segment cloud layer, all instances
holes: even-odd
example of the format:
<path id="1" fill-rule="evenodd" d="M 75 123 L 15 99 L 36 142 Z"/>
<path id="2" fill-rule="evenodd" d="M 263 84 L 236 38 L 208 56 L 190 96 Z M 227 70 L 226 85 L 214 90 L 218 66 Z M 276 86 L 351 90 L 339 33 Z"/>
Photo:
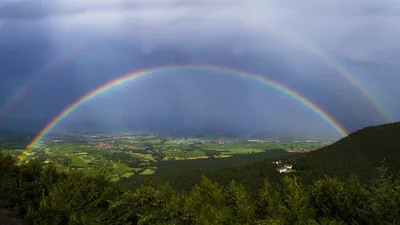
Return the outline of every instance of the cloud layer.
<path id="1" fill-rule="evenodd" d="M 18 120 L 22 118 L 48 120 L 63 108 L 91 89 L 122 74 L 142 68 L 171 64 L 204 63 L 222 65 L 261 74 L 295 89 L 319 105 L 350 130 L 367 125 L 386 122 L 361 93 L 345 80 L 332 65 L 341 65 L 374 96 L 395 119 L 400 120 L 400 108 L 395 99 L 400 92 L 396 86 L 400 81 L 397 72 L 400 66 L 400 31 L 396 28 L 400 22 L 400 2 L 395 0 L 374 1 L 370 0 L 316 2 L 309 0 L 302 1 L 222 0 L 187 1 L 179 0 L 89 0 L 85 1 L 43 0 L 34 1 L 22 0 L 9 0 L 0 2 L 0 69 L 2 80 L 0 85 L 1 103 L 6 106 L 19 90 L 34 79 L 38 80 L 28 93 L 7 112 L 8 120 Z M 99 124 L 108 115 L 114 115 L 107 124 L 114 124 L 117 117 L 121 126 L 139 115 L 143 120 L 154 121 L 153 115 L 193 115 L 188 119 L 202 125 L 209 117 L 218 118 L 226 124 L 237 123 L 239 127 L 257 124 L 301 129 L 309 123 L 313 132 L 324 130 L 329 133 L 333 130 L 298 103 L 280 98 L 278 92 L 264 87 L 255 92 L 252 84 L 217 74 L 192 76 L 193 71 L 180 71 L 177 78 L 158 78 L 130 84 L 134 88 L 122 89 L 112 99 L 100 98 L 72 116 L 77 120 L 81 118 L 98 118 Z M 190 73 L 190 78 L 182 78 L 186 73 Z"/>

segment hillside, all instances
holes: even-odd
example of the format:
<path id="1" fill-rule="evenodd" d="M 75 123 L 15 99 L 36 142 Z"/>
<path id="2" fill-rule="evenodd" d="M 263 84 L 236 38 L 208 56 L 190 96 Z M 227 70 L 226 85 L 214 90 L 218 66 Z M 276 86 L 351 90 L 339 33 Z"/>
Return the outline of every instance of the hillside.
<path id="1" fill-rule="evenodd" d="M 380 161 L 385 160 L 385 165 L 389 167 L 389 173 L 393 175 L 397 175 L 400 168 L 400 123 L 392 123 L 383 125 L 364 128 L 351 134 L 333 144 L 312 152 L 290 156 L 281 157 L 282 160 L 293 165 L 296 170 L 295 174 L 305 183 L 309 183 L 313 180 L 318 179 L 326 174 L 330 176 L 335 176 L 342 179 L 347 179 L 353 174 L 357 175 L 363 183 L 364 182 L 376 176 L 376 167 L 380 166 Z M 151 178 L 156 184 L 168 181 L 176 190 L 190 190 L 194 184 L 200 182 L 202 173 L 203 174 L 221 184 L 227 184 L 232 180 L 236 180 L 244 184 L 248 190 L 256 191 L 265 176 L 271 181 L 278 181 L 285 175 L 277 173 L 275 165 L 271 164 L 272 159 L 265 159 L 250 164 L 221 168 L 215 170 L 211 170 L 205 161 L 202 170 L 198 165 L 192 170 L 186 169 L 169 173 L 156 173 Z M 136 187 L 142 180 L 124 180 L 120 183 L 126 187 Z"/>
<path id="2" fill-rule="evenodd" d="M 297 170 L 303 171 L 302 177 L 312 179 L 320 176 L 323 174 L 334 175 L 340 177 L 347 177 L 352 173 L 359 175 L 361 179 L 368 179 L 375 175 L 375 168 L 379 165 L 380 161 L 385 160 L 385 164 L 390 168 L 389 172 L 394 175 L 397 175 L 400 168 L 400 122 L 370 127 L 367 127 L 355 132 L 333 144 L 312 152 L 307 153 L 290 157 L 289 162 L 291 162 Z"/>

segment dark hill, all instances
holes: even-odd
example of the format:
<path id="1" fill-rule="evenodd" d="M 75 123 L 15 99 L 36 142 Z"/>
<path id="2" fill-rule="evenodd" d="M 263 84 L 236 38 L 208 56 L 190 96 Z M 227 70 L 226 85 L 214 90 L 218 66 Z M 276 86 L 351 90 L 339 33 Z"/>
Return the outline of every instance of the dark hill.
<path id="1" fill-rule="evenodd" d="M 290 156 L 281 157 L 285 162 L 293 164 L 295 169 L 297 170 L 294 174 L 300 177 L 303 182 L 308 183 L 325 175 L 334 176 L 343 179 L 347 179 L 353 174 L 357 175 L 362 182 L 375 177 L 379 163 L 385 158 L 385 163 L 389 168 L 389 172 L 393 175 L 397 175 L 400 168 L 400 123 L 388 124 L 364 128 L 351 134 L 333 144 L 312 152 Z M 250 190 L 257 190 L 265 176 L 271 181 L 279 181 L 284 175 L 276 172 L 276 165 L 271 164 L 272 159 L 265 159 L 253 163 L 217 169 L 211 171 L 207 169 L 207 164 L 204 164 L 204 169 L 197 168 L 193 170 L 183 170 L 167 174 L 163 173 L 156 174 L 150 178 L 156 183 L 163 183 L 167 181 L 176 189 L 190 190 L 193 186 L 201 180 L 201 175 L 204 174 L 211 179 L 221 184 L 227 184 L 233 179 L 242 183 Z M 128 186 L 135 186 L 133 182 L 125 181 L 123 182 Z"/>
<path id="2" fill-rule="evenodd" d="M 312 179 L 323 174 L 334 175 L 340 177 L 347 177 L 352 173 L 359 175 L 360 179 L 373 177 L 376 171 L 375 168 L 379 165 L 380 161 L 385 160 L 385 163 L 389 168 L 391 174 L 397 175 L 400 168 L 400 122 L 370 127 L 367 127 L 355 132 L 333 144 L 312 152 L 298 155 L 289 159 L 293 166 L 304 173 L 302 177 Z"/>

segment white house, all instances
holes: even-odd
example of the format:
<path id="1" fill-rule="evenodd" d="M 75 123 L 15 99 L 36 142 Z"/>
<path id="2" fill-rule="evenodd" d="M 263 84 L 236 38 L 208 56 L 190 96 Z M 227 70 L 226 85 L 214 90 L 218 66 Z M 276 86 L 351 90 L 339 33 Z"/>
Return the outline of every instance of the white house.
<path id="1" fill-rule="evenodd" d="M 278 171 L 280 173 L 286 172 L 287 170 L 287 168 L 279 168 Z"/>
<path id="2" fill-rule="evenodd" d="M 285 163 L 284 168 L 288 169 L 292 169 L 292 165 L 288 164 L 286 164 Z"/>

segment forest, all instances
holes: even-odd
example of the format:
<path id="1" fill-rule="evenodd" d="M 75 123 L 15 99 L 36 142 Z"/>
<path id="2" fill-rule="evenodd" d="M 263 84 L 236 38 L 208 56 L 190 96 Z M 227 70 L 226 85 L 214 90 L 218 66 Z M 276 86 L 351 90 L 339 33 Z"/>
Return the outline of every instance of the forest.
<path id="1" fill-rule="evenodd" d="M 35 160 L 19 164 L 14 156 L 0 152 L 0 223 L 7 224 L 198 224 L 400 224 L 400 180 L 398 174 L 399 160 L 400 122 L 380 126 L 364 128 L 333 144 L 313 152 L 280 157 L 283 161 L 292 162 L 297 172 L 279 175 L 271 163 L 271 159 L 232 167 L 200 169 L 200 163 L 194 171 L 188 169 L 146 177 L 142 180 L 131 182 L 114 182 L 103 172 L 89 175 L 78 171 L 73 172 L 61 171 L 52 163 L 45 165 Z M 17 217 L 24 223 L 15 223 Z"/>
<path id="2" fill-rule="evenodd" d="M 103 173 L 88 175 L 78 172 L 71 173 L 60 171 L 52 164 L 44 166 L 35 160 L 18 166 L 15 157 L 0 153 L 0 180 L 0 208 L 9 212 L 15 217 L 23 218 L 26 224 L 398 224 L 400 216 L 400 179 L 388 175 L 388 170 L 383 161 L 376 171 L 377 177 L 363 185 L 355 175 L 343 181 L 335 177 L 326 176 L 307 185 L 303 184 L 297 176 L 285 176 L 278 182 L 270 182 L 266 176 L 260 185 L 256 196 L 248 193 L 240 180 L 233 180 L 227 185 L 221 185 L 203 175 L 199 183 L 194 186 L 190 192 L 177 192 L 167 183 L 160 185 L 153 185 L 150 179 L 144 180 L 138 188 L 123 191 L 116 182 L 111 181 Z M 13 225 L 11 218 L 3 216 L 0 222 Z"/>

